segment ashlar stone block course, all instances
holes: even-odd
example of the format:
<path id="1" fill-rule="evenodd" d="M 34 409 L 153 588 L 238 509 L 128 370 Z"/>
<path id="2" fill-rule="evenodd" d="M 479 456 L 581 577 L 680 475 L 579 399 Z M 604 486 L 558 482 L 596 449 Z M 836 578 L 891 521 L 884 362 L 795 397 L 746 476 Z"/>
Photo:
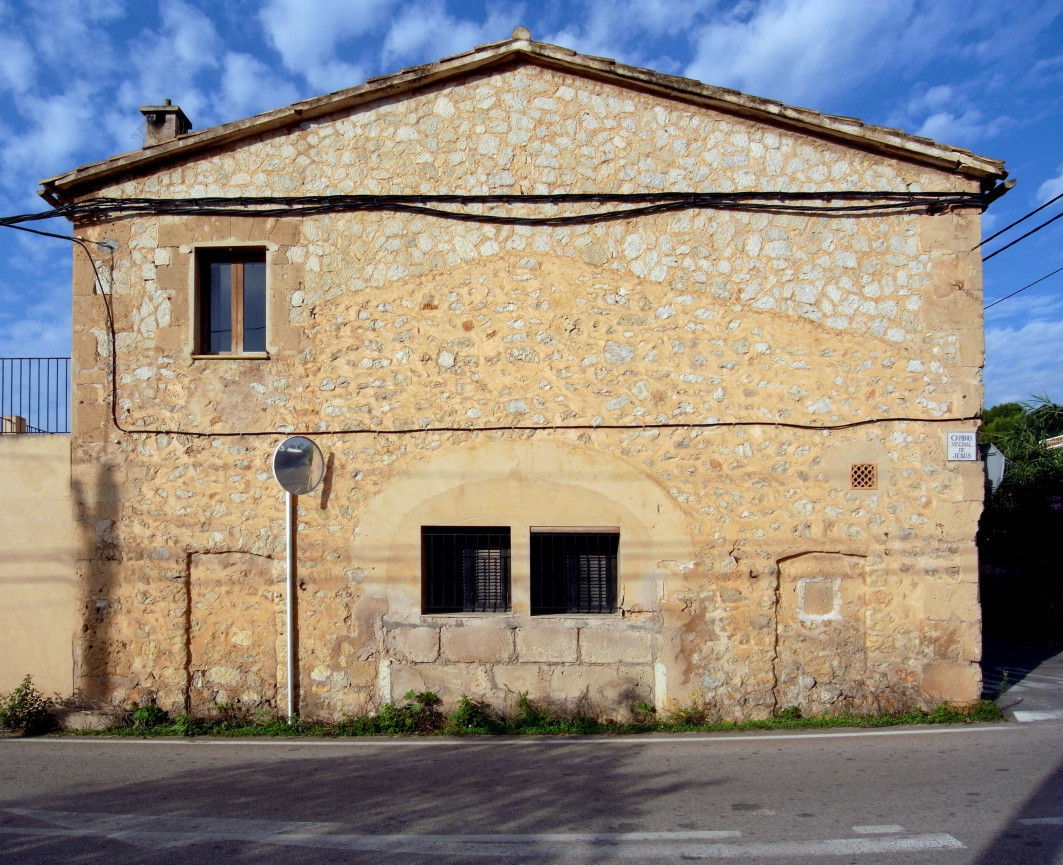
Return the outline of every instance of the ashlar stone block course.
<path id="1" fill-rule="evenodd" d="M 504 662 L 512 659 L 514 651 L 514 639 L 512 630 L 504 627 L 500 628 L 493 623 L 475 624 L 467 624 L 444 626 L 441 630 L 440 642 L 442 658 L 447 661 L 467 663 Z"/>

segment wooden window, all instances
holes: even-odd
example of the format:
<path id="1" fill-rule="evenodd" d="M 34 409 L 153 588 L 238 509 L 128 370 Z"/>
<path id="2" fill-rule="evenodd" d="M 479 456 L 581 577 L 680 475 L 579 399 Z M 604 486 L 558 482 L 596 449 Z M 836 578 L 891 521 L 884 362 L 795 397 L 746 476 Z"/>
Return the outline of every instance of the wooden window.
<path id="1" fill-rule="evenodd" d="M 196 352 L 200 354 L 257 354 L 266 352 L 266 251 L 260 247 L 240 248 L 201 249 L 197 253 L 197 329 Z"/>

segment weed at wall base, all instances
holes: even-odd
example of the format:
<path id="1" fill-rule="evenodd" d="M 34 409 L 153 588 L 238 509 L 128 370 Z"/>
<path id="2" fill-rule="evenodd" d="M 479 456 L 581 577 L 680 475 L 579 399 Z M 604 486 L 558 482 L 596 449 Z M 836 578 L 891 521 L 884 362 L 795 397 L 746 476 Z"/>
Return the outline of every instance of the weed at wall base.
<path id="1" fill-rule="evenodd" d="M 317 736 L 322 737 L 440 735 L 577 735 L 743 731 L 965 723 L 1001 721 L 1004 715 L 993 701 L 983 701 L 959 708 L 941 705 L 929 711 L 918 709 L 905 712 L 869 714 L 844 713 L 805 718 L 796 707 L 783 707 L 773 717 L 750 721 L 722 721 L 717 708 L 698 699 L 661 716 L 650 704 L 638 704 L 634 722 L 602 721 L 580 711 L 578 706 L 567 709 L 547 706 L 530 699 L 526 693 L 516 694 L 516 706 L 507 714 L 464 695 L 449 713 L 442 712 L 440 698 L 432 692 L 408 692 L 401 703 L 385 703 L 374 714 L 348 715 L 337 723 L 301 719 L 289 724 L 286 719 L 263 712 L 239 712 L 223 706 L 208 719 L 185 713 L 171 719 L 155 707 L 135 707 L 125 725 L 106 732 L 112 735 L 147 736 Z"/>
<path id="2" fill-rule="evenodd" d="M 19 685 L 9 694 L 0 696 L 0 728 L 20 733 L 25 736 L 40 734 L 54 728 L 55 724 L 51 714 L 53 702 L 33 686 L 31 676 L 27 674 Z"/>

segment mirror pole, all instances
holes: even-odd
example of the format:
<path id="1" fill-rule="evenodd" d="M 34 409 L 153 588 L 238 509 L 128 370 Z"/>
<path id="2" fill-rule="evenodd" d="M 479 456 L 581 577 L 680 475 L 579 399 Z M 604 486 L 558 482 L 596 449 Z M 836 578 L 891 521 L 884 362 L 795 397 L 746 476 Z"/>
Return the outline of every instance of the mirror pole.
<path id="1" fill-rule="evenodd" d="M 297 517 L 297 497 L 290 492 L 286 492 L 286 586 L 287 590 L 286 605 L 287 693 L 288 724 L 295 723 L 298 714 L 295 696 L 294 607 L 295 536 Z"/>

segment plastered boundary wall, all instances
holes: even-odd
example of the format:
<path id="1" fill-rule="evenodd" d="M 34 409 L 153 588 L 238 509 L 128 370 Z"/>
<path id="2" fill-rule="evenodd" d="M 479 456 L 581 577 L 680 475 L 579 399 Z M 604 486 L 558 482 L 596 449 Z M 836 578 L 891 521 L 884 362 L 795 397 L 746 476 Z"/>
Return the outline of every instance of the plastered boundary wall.
<path id="1" fill-rule="evenodd" d="M 77 622 L 77 597 L 74 573 L 74 514 L 70 478 L 70 437 L 65 435 L 0 435 L 0 476 L 3 480 L 3 506 L 0 510 L 0 691 L 8 692 L 29 673 L 40 691 L 68 696 L 73 688 L 73 643 Z"/>

